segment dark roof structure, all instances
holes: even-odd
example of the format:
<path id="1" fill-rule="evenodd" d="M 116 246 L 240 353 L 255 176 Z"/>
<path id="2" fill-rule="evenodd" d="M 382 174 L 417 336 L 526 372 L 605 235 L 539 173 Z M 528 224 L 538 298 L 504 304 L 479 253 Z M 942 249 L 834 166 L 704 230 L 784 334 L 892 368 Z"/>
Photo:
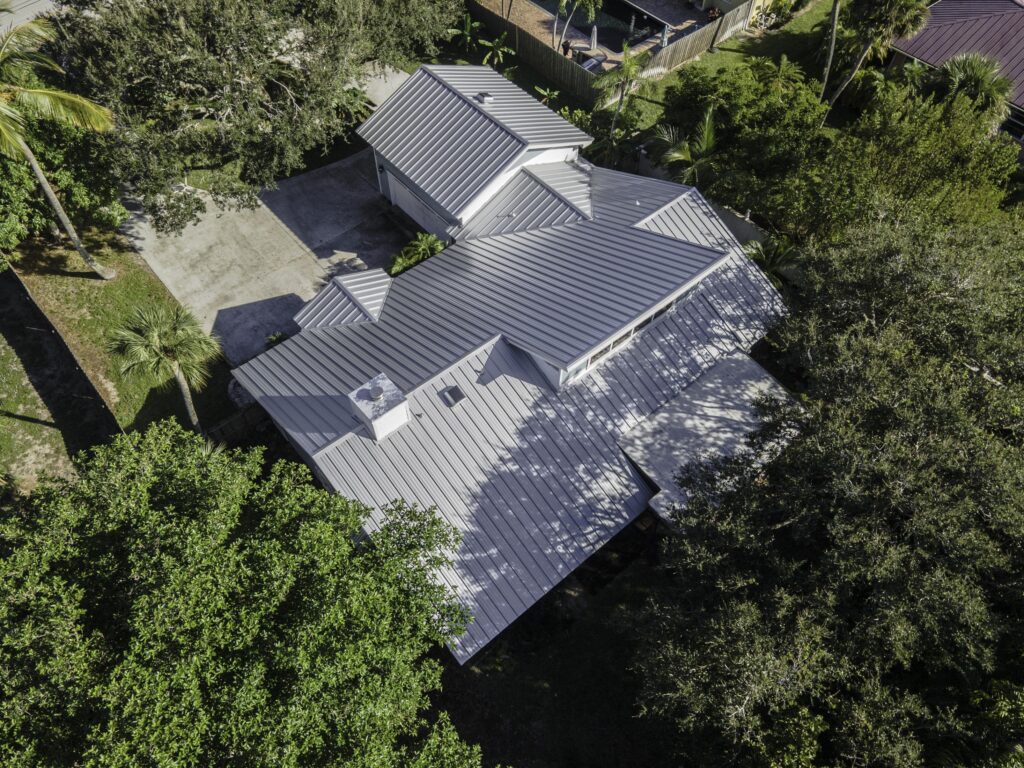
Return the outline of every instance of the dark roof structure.
<path id="1" fill-rule="evenodd" d="M 959 54 L 971 52 L 980 53 L 1000 61 L 1003 74 L 1014 82 L 1015 88 L 1011 104 L 1024 111 L 1024 0 L 940 0 L 931 6 L 929 19 L 925 27 L 913 37 L 894 42 L 893 49 L 933 67 L 940 67 L 949 59 Z"/>

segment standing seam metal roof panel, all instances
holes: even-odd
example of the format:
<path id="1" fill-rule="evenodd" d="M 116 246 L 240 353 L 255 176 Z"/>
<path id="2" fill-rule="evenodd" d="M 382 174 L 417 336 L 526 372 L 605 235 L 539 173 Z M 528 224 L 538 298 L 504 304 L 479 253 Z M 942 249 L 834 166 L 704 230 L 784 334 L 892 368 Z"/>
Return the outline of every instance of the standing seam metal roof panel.
<path id="1" fill-rule="evenodd" d="M 319 471 L 333 489 L 377 508 L 398 497 L 426 505 L 438 505 L 439 513 L 464 535 L 454 565 L 442 576 L 476 618 L 452 650 L 463 663 L 644 509 L 651 493 L 617 446 L 618 437 L 674 397 L 723 356 L 736 349 L 741 325 L 765 327 L 778 316 L 782 302 L 746 258 L 731 256 L 726 264 L 592 373 L 558 392 L 551 391 L 530 359 L 503 340 L 492 341 L 410 394 L 411 421 L 379 444 L 357 431 L 316 458 Z M 452 408 L 443 403 L 438 394 L 453 383 L 461 387 L 467 398 Z M 739 296 L 751 296 L 757 300 L 732 308 Z M 370 526 L 384 522 L 383 512 L 375 511 Z"/>
<path id="2" fill-rule="evenodd" d="M 489 67 L 423 66 L 357 129 L 358 134 L 451 218 L 457 220 L 463 209 L 528 149 L 581 146 L 590 143 L 590 138 Z M 486 105 L 474 98 L 481 92 L 490 93 L 494 100 Z"/>
<path id="3" fill-rule="evenodd" d="M 1013 105 L 1024 110 L 1024 4 L 1015 0 L 941 0 L 929 8 L 929 19 L 924 28 L 911 38 L 896 41 L 893 46 L 896 50 L 935 67 L 940 67 L 949 59 L 961 53 L 976 52 L 994 58 L 1000 62 L 1002 73 L 1014 82 Z"/>

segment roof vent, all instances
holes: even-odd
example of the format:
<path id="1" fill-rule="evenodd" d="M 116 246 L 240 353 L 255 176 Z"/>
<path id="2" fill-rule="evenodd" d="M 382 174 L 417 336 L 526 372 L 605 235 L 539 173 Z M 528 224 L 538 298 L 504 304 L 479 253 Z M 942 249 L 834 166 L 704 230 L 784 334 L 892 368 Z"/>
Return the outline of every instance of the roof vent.
<path id="1" fill-rule="evenodd" d="M 494 97 L 491 93 L 482 91 L 477 94 L 475 98 L 479 103 L 484 104 L 490 104 L 494 102 Z"/>
<path id="2" fill-rule="evenodd" d="M 453 385 L 441 390 L 440 395 L 443 402 L 449 407 L 453 407 L 463 400 L 464 400 L 466 396 L 462 389 L 458 385 Z"/>
<path id="3" fill-rule="evenodd" d="M 378 442 L 409 421 L 408 403 L 403 393 L 384 373 L 376 376 L 364 385 L 351 392 L 348 396 L 355 413 L 369 429 L 374 439 Z"/>

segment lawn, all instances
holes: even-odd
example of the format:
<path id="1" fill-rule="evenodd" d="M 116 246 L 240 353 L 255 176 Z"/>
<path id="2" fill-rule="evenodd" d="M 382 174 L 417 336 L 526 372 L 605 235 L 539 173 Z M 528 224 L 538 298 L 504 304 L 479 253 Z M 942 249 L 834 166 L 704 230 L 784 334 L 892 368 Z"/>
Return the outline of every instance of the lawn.
<path id="1" fill-rule="evenodd" d="M 71 474 L 71 464 L 61 434 L 43 400 L 30 381 L 24 366 L 4 332 L 0 337 L 0 467 L 12 476 L 18 485 L 29 489 L 34 486 L 39 474 L 44 471 L 59 475 Z"/>
<path id="2" fill-rule="evenodd" d="M 778 61 L 783 54 L 800 66 L 809 77 L 820 77 L 824 66 L 825 41 L 828 30 L 828 20 L 832 5 L 831 0 L 810 0 L 809 4 L 782 27 L 768 32 L 753 32 L 743 33 L 727 40 L 712 53 L 708 53 L 683 66 L 704 66 L 714 71 L 736 67 L 753 57 L 766 57 Z M 646 128 L 656 123 L 661 116 L 665 91 L 678 83 L 678 69 L 658 81 L 655 93 L 645 100 L 641 126 Z"/>
<path id="3" fill-rule="evenodd" d="M 96 278 L 73 249 L 36 241 L 23 246 L 16 268 L 40 307 L 63 337 L 123 428 L 140 428 L 155 420 L 175 415 L 185 423 L 186 417 L 177 389 L 151 376 L 126 377 L 121 374 L 118 361 L 107 349 L 110 331 L 130 318 L 137 307 L 159 304 L 173 305 L 176 301 L 121 234 L 93 232 L 84 233 L 86 245 L 100 262 L 116 269 L 118 277 L 108 282 Z M 226 392 L 230 374 L 225 362 L 217 362 L 210 383 L 196 398 L 197 411 L 203 423 L 210 426 L 234 411 Z"/>

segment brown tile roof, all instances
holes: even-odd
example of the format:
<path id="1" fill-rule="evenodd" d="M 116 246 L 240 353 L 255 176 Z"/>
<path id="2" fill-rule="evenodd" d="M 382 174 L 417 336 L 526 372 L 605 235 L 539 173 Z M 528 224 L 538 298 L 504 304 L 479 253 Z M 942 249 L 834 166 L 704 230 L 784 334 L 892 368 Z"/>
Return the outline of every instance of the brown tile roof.
<path id="1" fill-rule="evenodd" d="M 955 55 L 967 52 L 978 52 L 996 59 L 1001 63 L 1003 73 L 1015 83 L 1015 92 L 1011 99 L 1016 108 L 1024 109 L 1024 0 L 940 0 L 930 7 L 930 17 L 925 27 L 914 37 L 897 41 L 893 46 L 896 50 L 936 68 Z"/>

